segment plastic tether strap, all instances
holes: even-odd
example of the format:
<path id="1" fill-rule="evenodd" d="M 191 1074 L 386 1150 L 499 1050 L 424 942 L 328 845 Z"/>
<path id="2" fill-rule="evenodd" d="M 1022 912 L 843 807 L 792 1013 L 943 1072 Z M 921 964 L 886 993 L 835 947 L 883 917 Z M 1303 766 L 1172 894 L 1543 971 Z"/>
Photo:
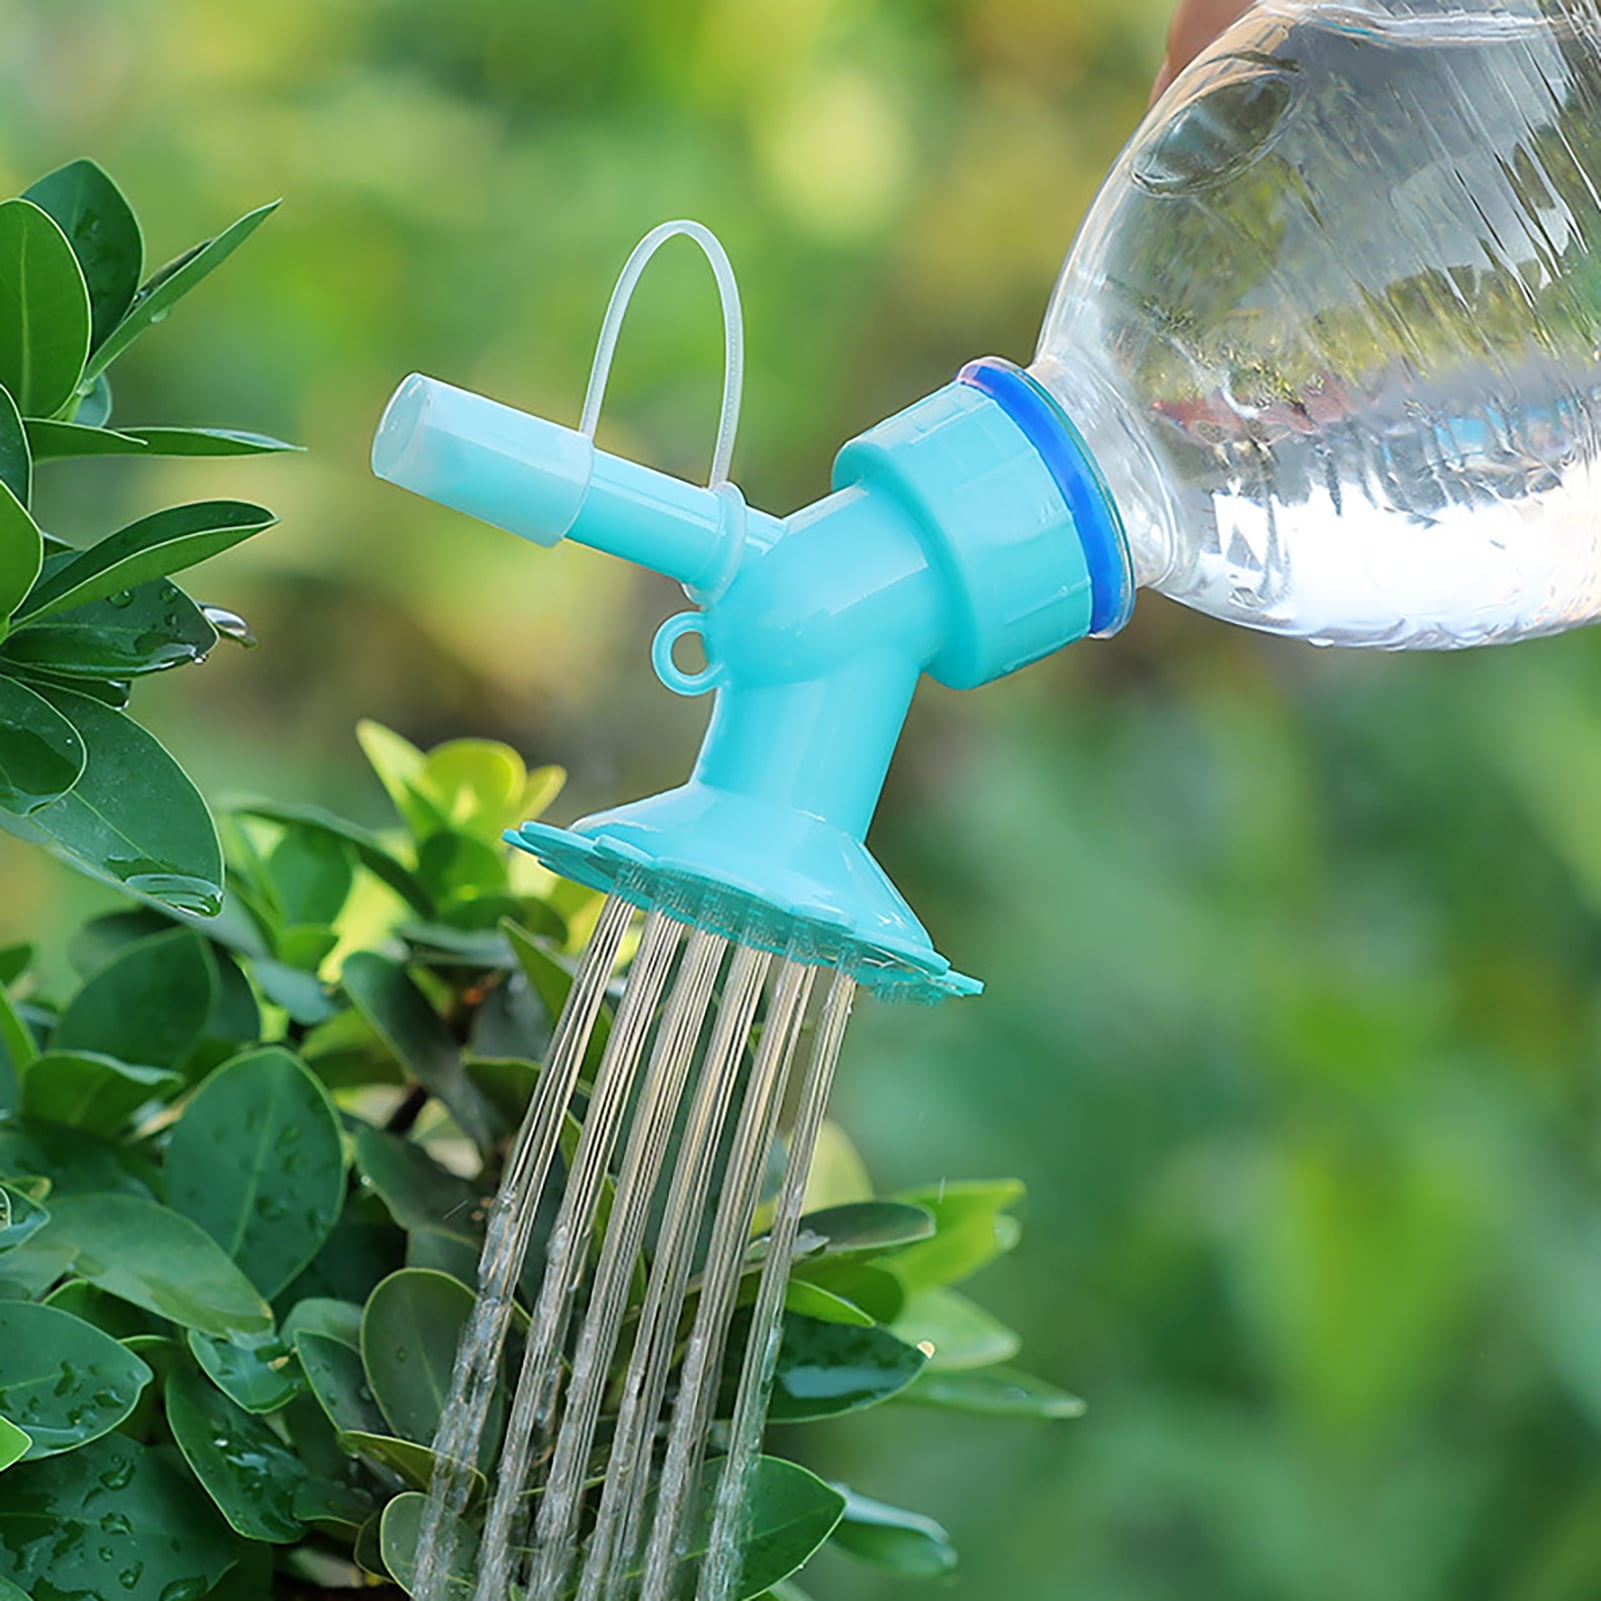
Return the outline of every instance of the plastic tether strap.
<path id="1" fill-rule="evenodd" d="M 721 301 L 724 333 L 724 380 L 719 424 L 707 487 L 715 491 L 728 482 L 742 400 L 744 349 L 742 313 L 734 271 L 724 248 L 714 234 L 703 225 L 688 219 L 661 223 L 644 236 L 625 263 L 607 307 L 586 392 L 579 430 L 593 440 L 598 423 L 621 325 L 637 283 L 654 254 L 669 238 L 684 234 L 700 246 L 712 270 Z"/>

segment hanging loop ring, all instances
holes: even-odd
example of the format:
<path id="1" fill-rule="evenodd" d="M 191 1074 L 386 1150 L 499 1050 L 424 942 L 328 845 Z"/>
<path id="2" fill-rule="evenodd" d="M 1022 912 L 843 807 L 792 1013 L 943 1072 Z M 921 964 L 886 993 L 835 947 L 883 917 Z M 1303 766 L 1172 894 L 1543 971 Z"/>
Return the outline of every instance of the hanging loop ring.
<path id="1" fill-rule="evenodd" d="M 586 392 L 579 430 L 592 439 L 597 427 L 623 318 L 640 277 L 657 250 L 669 239 L 683 234 L 700 246 L 712 270 L 721 301 L 724 333 L 724 376 L 721 411 L 707 487 L 715 489 L 728 481 L 742 400 L 744 353 L 742 311 L 733 267 L 720 241 L 707 227 L 690 219 L 661 223 L 644 236 L 625 263 L 606 310 Z"/>

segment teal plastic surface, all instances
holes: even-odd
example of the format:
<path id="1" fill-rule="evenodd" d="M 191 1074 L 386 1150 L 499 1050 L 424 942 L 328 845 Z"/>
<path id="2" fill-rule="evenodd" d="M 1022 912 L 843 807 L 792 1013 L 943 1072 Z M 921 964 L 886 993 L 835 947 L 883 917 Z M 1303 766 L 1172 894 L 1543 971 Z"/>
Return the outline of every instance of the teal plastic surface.
<path id="1" fill-rule="evenodd" d="M 877 993 L 928 1000 L 981 987 L 952 970 L 863 844 L 919 675 L 967 689 L 1012 671 L 1128 614 L 1127 567 L 1116 517 L 1092 472 L 1070 479 L 1075 452 L 1040 435 L 1056 408 L 1024 372 L 991 358 L 845 446 L 836 461 L 833 494 L 781 520 L 747 508 L 732 484 L 701 488 L 597 450 L 591 437 L 416 375 L 400 386 L 378 430 L 372 461 L 380 476 L 545 545 L 569 537 L 676 578 L 702 605 L 664 624 L 652 650 L 658 676 L 678 694 L 715 693 L 710 721 L 690 782 L 670 792 L 558 828 L 532 823 L 507 836 L 561 874 L 761 946 L 843 966 Z M 687 632 L 700 635 L 707 666 L 690 674 L 673 661 L 673 645 Z"/>

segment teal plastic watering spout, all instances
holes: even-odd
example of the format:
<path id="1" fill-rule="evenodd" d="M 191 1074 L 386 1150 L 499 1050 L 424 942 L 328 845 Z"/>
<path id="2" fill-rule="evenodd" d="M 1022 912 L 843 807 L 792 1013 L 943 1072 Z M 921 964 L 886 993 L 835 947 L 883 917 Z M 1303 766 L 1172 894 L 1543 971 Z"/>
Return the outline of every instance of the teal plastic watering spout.
<path id="1" fill-rule="evenodd" d="M 980 987 L 952 970 L 863 844 L 919 676 L 970 689 L 1084 637 L 1121 627 L 1132 602 L 1132 580 L 1117 515 L 1080 439 L 1046 392 L 1012 364 L 992 358 L 970 364 L 954 381 L 846 445 L 836 460 L 832 494 L 782 520 L 748 508 L 732 484 L 701 488 L 597 450 L 588 429 L 568 429 L 419 375 L 402 383 L 377 430 L 372 463 L 379 476 L 546 546 L 569 538 L 677 579 L 700 605 L 664 623 L 652 652 L 658 677 L 674 692 L 716 697 L 698 762 L 685 786 L 560 829 L 532 822 L 508 837 L 562 874 L 766 948 L 839 964 L 876 991 L 929 998 Z M 707 665 L 689 673 L 673 660 L 673 646 L 687 633 L 700 635 Z"/>

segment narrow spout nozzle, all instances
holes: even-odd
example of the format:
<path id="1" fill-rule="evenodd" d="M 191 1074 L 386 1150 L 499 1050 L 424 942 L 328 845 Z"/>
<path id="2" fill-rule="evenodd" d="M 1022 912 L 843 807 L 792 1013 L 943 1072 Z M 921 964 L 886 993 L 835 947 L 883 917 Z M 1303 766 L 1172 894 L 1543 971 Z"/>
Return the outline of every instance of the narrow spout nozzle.
<path id="1" fill-rule="evenodd" d="M 415 373 L 396 388 L 373 440 L 372 467 L 379 477 L 544 546 L 554 546 L 567 535 L 585 503 L 594 469 L 596 449 L 587 435 Z"/>

